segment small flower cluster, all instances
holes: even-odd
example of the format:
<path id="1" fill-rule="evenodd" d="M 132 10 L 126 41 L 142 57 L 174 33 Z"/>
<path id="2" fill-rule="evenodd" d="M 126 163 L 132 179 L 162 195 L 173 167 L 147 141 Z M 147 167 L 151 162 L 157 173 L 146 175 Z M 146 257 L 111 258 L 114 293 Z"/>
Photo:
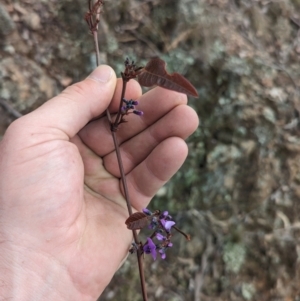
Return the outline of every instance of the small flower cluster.
<path id="1" fill-rule="evenodd" d="M 124 63 L 125 65 L 125 69 L 123 73 L 121 73 L 123 80 L 128 81 L 131 79 L 135 78 L 141 73 L 144 68 L 142 67 L 138 67 L 136 66 L 134 61 L 129 62 L 131 61 L 127 57 Z"/>
<path id="2" fill-rule="evenodd" d="M 137 115 L 142 116 L 143 114 L 143 112 L 135 109 L 135 106 L 138 105 L 138 101 L 132 100 L 126 100 L 124 97 L 123 100 L 122 100 L 124 104 L 121 108 L 121 113 L 122 115 L 126 115 L 130 113 L 130 110 L 134 110 L 131 112 Z"/>
<path id="3" fill-rule="evenodd" d="M 143 245 L 143 252 L 146 254 L 151 254 L 154 260 L 157 258 L 157 252 L 160 254 L 162 259 L 166 259 L 166 250 L 173 246 L 171 239 L 172 235 L 171 233 L 171 229 L 175 224 L 171 217 L 168 213 L 168 211 L 164 211 L 163 213 L 158 215 L 154 214 L 148 209 L 143 209 L 143 211 L 146 215 L 151 216 L 150 224 L 147 226 L 155 232 L 151 236 L 147 238 L 147 242 Z M 155 238 L 159 242 L 155 244 L 153 240 Z"/>
<path id="4" fill-rule="evenodd" d="M 166 259 L 166 250 L 173 246 L 171 240 L 172 236 L 171 231 L 173 229 L 183 235 L 188 241 L 191 239 L 189 235 L 185 233 L 175 226 L 176 223 L 168 213 L 168 211 L 161 212 L 160 210 L 156 210 L 153 212 L 147 209 L 143 209 L 142 212 L 136 212 L 129 216 L 125 222 L 128 229 L 133 230 L 138 230 L 148 226 L 149 229 L 154 230 L 151 236 L 147 238 L 147 242 L 145 244 L 139 243 L 133 243 L 131 248 L 129 250 L 130 253 L 138 252 L 141 254 L 151 254 L 154 260 L 157 258 L 157 253 L 159 253 L 162 259 Z M 158 242 L 154 243 L 154 238 Z"/>

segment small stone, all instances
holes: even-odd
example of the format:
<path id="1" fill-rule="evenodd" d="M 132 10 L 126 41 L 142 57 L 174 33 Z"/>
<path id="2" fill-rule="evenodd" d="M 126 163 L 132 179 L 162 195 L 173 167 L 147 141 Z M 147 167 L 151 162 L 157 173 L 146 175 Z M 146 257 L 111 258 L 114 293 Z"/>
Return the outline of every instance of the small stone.
<path id="1" fill-rule="evenodd" d="M 23 19 L 26 25 L 33 30 L 39 30 L 41 27 L 40 18 L 36 13 L 32 12 L 27 14 L 26 14 Z"/>
<path id="2" fill-rule="evenodd" d="M 4 51 L 10 54 L 15 54 L 16 53 L 15 48 L 11 45 L 7 45 L 4 47 Z"/>
<path id="3" fill-rule="evenodd" d="M 65 87 L 69 86 L 72 82 L 73 80 L 71 77 L 65 76 L 61 78 L 60 77 L 59 81 L 62 86 Z"/>

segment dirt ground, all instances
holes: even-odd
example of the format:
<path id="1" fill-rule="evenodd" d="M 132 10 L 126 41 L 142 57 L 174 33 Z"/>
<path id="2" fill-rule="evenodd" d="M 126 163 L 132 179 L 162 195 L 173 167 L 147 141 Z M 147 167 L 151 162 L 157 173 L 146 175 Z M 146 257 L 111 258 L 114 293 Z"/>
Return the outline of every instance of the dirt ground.
<path id="1" fill-rule="evenodd" d="M 189 79 L 198 89 L 199 99 L 190 99 L 190 105 L 197 110 L 201 123 L 196 133 L 188 140 L 189 156 L 185 164 L 168 185 L 161 189 L 153 202 L 152 209 L 167 209 L 175 217 L 180 227 L 193 236 L 189 244 L 181 237 L 175 237 L 174 246 L 169 252 L 166 261 L 146 259 L 146 273 L 150 300 L 189 301 L 265 300 L 300 301 L 300 130 L 299 121 L 300 101 L 299 97 L 300 77 L 300 0 L 106 0 L 101 18 L 99 36 L 102 62 L 112 65 L 118 74 L 122 69 L 124 59 L 129 56 L 143 66 L 151 56 L 159 56 L 167 62 L 169 71 L 178 71 Z M 83 17 L 88 7 L 85 0 L 2 0 L 0 4 L 0 138 L 14 119 L 33 110 L 69 85 L 82 79 L 96 66 L 92 40 Z M 116 275 L 99 300 L 141 300 L 138 275 L 135 257 L 130 257 Z"/>

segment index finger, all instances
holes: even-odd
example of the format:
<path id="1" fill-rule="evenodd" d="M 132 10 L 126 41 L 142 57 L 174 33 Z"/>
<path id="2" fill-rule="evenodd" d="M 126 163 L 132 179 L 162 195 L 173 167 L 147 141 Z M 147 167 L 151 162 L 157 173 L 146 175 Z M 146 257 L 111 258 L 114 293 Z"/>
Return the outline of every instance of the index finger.
<path id="1" fill-rule="evenodd" d="M 57 96 L 46 102 L 40 107 L 34 111 L 22 117 L 15 122 L 15 124 L 20 123 L 24 129 L 25 127 L 35 125 L 35 131 L 55 131 L 54 139 L 63 139 L 67 140 L 72 137 L 93 118 L 104 112 L 111 101 L 115 90 L 117 80 L 114 72 L 112 68 L 106 65 L 101 65 L 92 72 L 92 74 L 82 81 L 70 86 Z"/>

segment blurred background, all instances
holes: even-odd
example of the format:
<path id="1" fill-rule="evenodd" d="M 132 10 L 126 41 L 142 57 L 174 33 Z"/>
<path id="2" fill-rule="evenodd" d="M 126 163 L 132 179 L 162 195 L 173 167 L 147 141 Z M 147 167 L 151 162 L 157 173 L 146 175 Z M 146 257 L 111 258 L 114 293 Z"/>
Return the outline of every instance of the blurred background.
<path id="1" fill-rule="evenodd" d="M 177 225 L 193 237 L 189 243 L 180 235 L 174 235 L 174 247 L 168 251 L 166 260 L 145 259 L 149 300 L 187 301 L 268 300 L 300 301 L 300 136 L 299 114 L 300 106 L 299 92 L 300 82 L 300 0 L 107 0 L 104 5 L 99 30 L 101 62 L 109 64 L 119 73 L 127 56 L 143 66 L 151 56 L 159 56 L 167 62 L 169 71 L 179 71 L 197 87 L 199 99 L 189 99 L 189 104 L 199 113 L 200 125 L 195 134 L 188 139 L 189 157 L 181 169 L 166 186 L 159 191 L 150 208 L 166 210 L 177 220 Z M 96 65 L 92 38 L 83 17 L 88 8 L 86 0 L 0 0 L 0 138 L 11 122 L 21 114 L 28 113 L 69 85 L 85 78 Z M 132 256 L 125 262 L 99 300 L 114 300 L 137 301 L 141 300 L 136 258 Z"/>

